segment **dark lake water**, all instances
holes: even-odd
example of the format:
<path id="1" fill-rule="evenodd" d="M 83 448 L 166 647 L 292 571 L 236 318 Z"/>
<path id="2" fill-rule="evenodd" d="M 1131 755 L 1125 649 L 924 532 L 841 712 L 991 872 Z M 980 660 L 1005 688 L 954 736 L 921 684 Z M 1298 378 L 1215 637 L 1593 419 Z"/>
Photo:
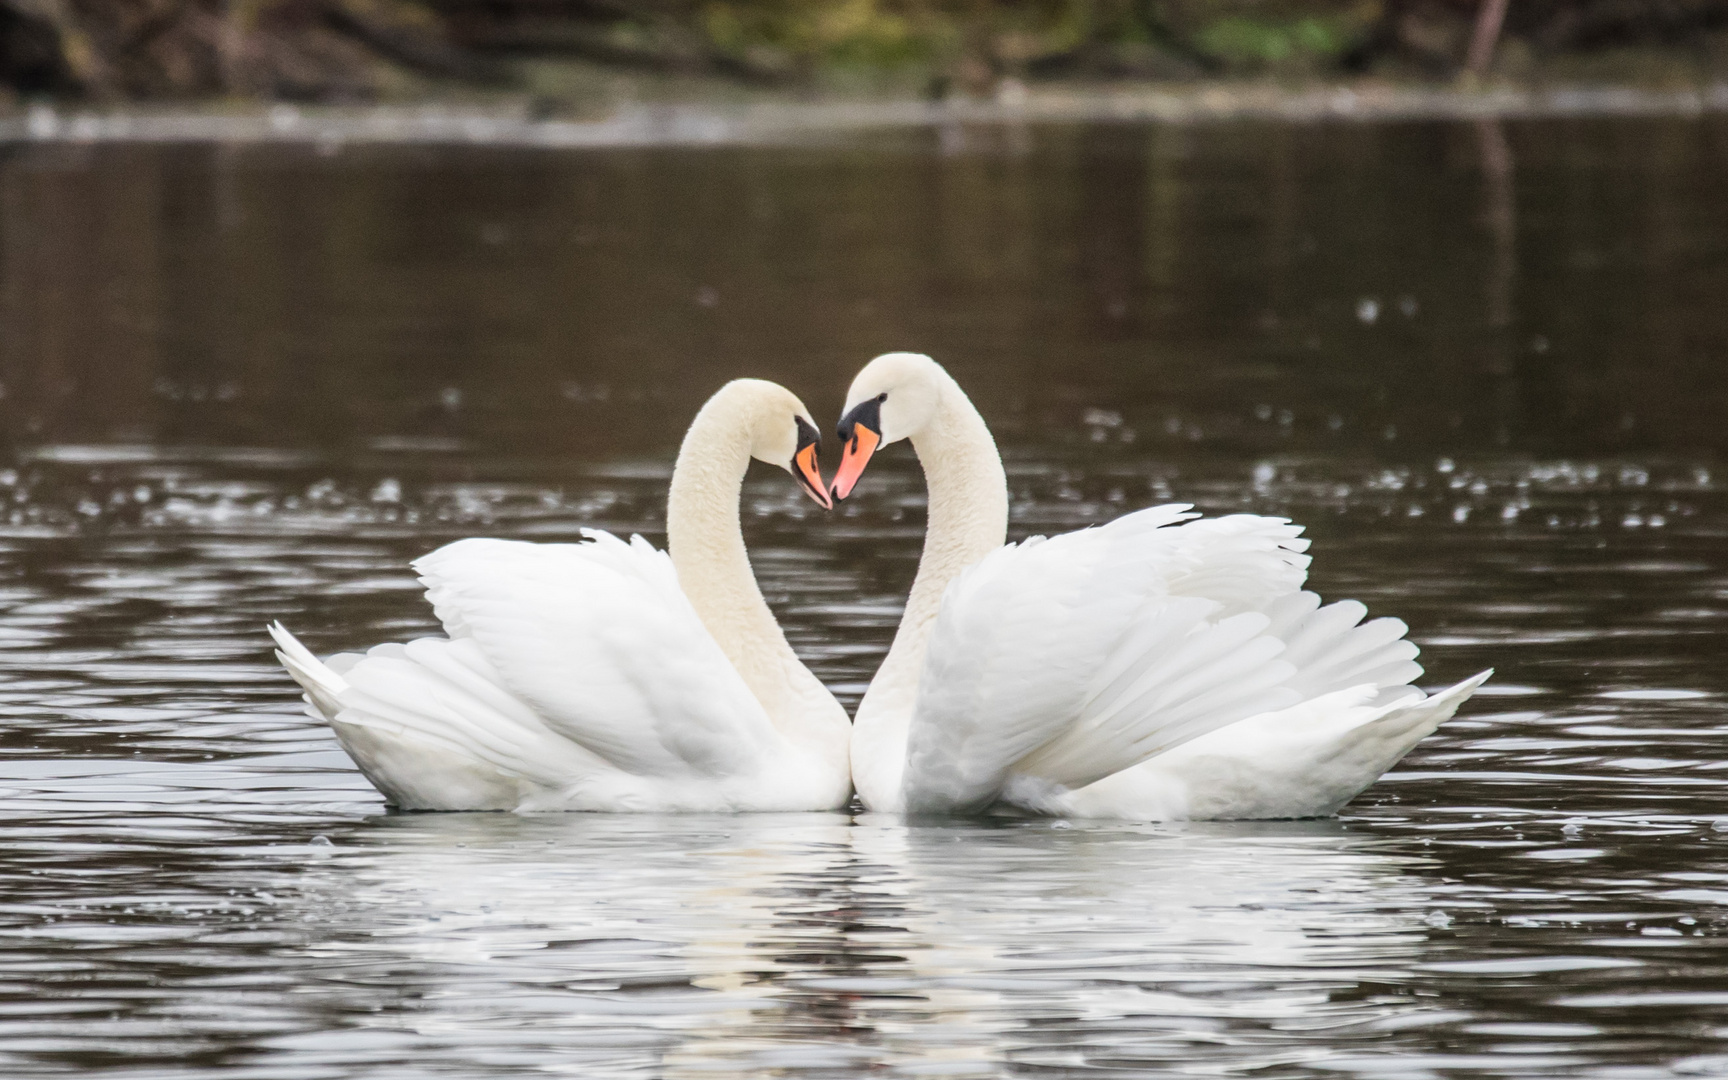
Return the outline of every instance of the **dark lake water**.
<path id="1" fill-rule="evenodd" d="M 858 1076 L 1728 1076 L 1728 120 L 1414 124 L 987 127 L 877 134 L 824 145 L 548 152 L 478 148 L 13 146 L 0 164 L 0 1075 L 280 1078 Z M 891 348 L 931 352 L 971 391 L 1008 455 L 1016 534 L 1073 528 L 1162 500 L 1294 516 L 1315 540 L 1314 586 L 1408 620 L 1434 686 L 1494 665 L 1497 680 L 1335 821 L 1227 824 L 903 823 L 862 814 L 705 818 L 388 814 L 271 659 L 263 624 L 279 617 L 322 653 L 433 630 L 407 560 L 467 534 L 568 540 L 584 525 L 662 538 L 664 486 L 683 427 L 712 389 L 738 374 L 780 379 L 830 421 L 857 366 Z M 898 448 L 831 517 L 770 468 L 751 474 L 745 521 L 759 575 L 795 646 L 850 707 L 887 646 L 919 552 L 924 494 L 911 454 Z"/>

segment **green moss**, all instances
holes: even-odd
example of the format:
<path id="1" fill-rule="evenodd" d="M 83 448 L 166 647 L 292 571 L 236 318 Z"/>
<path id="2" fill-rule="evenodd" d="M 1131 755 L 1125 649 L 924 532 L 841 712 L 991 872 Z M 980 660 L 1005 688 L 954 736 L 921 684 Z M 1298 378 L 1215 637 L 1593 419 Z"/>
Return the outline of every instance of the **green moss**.
<path id="1" fill-rule="evenodd" d="M 1348 14 L 1338 15 L 1305 15 L 1289 21 L 1273 21 L 1240 16 L 1220 18 L 1202 27 L 1195 36 L 1195 45 L 1231 67 L 1250 68 L 1260 67 L 1317 66 L 1334 61 L 1358 42 L 1363 27 Z"/>

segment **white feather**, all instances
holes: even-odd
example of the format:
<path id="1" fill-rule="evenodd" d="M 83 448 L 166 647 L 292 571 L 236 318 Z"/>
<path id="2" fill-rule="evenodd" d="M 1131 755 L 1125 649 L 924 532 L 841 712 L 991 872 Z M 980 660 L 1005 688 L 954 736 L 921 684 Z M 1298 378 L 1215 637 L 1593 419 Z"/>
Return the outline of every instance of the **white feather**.
<path id="1" fill-rule="evenodd" d="M 583 544 L 540 544 L 488 539 L 460 540 L 416 561 L 435 609 L 450 636 L 377 646 L 362 656 L 347 654 L 322 664 L 280 625 L 271 627 L 280 658 L 365 774 L 393 804 L 412 809 L 736 810 L 805 808 L 821 798 L 822 774 L 782 737 L 685 598 L 668 558 L 637 537 L 627 543 L 592 530 Z"/>
<path id="2" fill-rule="evenodd" d="M 964 812 L 998 802 L 1041 813 L 1142 818 L 1288 818 L 1330 815 L 1369 785 L 1456 710 L 1488 676 L 1487 671 L 1429 699 L 1409 683 L 1423 673 L 1399 619 L 1363 620 L 1367 608 L 1353 600 L 1322 607 L 1318 596 L 1300 589 L 1308 562 L 1296 528 L 1283 519 L 1242 516 L 1192 521 L 1182 507 L 1157 507 L 1099 528 L 1001 549 L 958 579 L 943 601 L 910 727 L 905 806 L 912 811 Z"/>
<path id="3" fill-rule="evenodd" d="M 588 531 L 589 543 L 537 544 L 485 539 L 460 540 L 416 561 L 431 602 L 454 640 L 471 642 L 498 679 L 555 734 L 583 746 L 620 769 L 645 776 L 718 777 L 749 770 L 778 740 L 769 718 L 688 603 L 668 557 L 637 537 L 629 545 L 604 532 Z"/>
<path id="4" fill-rule="evenodd" d="M 908 811 L 972 811 L 1000 798 L 1011 773 L 1036 776 L 1042 783 L 1076 788 L 1110 775 L 1204 732 L 1300 700 L 1285 684 L 1296 670 L 1279 657 L 1286 643 L 1267 632 L 1271 620 L 1253 607 L 1300 586 L 1307 562 L 1297 530 L 1281 519 L 1240 516 L 1186 524 L 1188 506 L 1172 505 L 1140 511 L 1095 529 L 1003 547 L 958 577 L 944 597 L 928 649 L 909 728 L 904 789 Z"/>
<path id="5" fill-rule="evenodd" d="M 1303 586 L 1309 561 L 1300 528 L 1283 519 L 1241 515 L 1197 520 L 1187 506 L 1156 506 L 1094 529 L 1001 547 L 1007 519 L 1006 483 L 999 455 L 982 419 L 953 379 L 925 355 L 898 353 L 877 357 L 858 374 L 848 394 L 848 409 L 875 401 L 884 442 L 911 438 L 930 486 L 929 529 L 920 566 L 896 640 L 858 710 L 852 740 L 853 775 L 866 806 L 877 811 L 969 812 L 1004 803 L 1036 812 L 1138 817 L 1296 817 L 1330 813 L 1371 783 L 1459 706 L 1490 673 L 1484 673 L 1429 699 L 1410 683 L 1423 673 L 1402 621 L 1363 621 L 1367 609 L 1353 600 L 1326 606 Z"/>
<path id="6" fill-rule="evenodd" d="M 267 629 L 278 646 L 275 655 L 289 673 L 301 686 L 314 716 L 328 720 L 341 710 L 337 698 L 347 687 L 346 680 L 319 660 L 308 650 L 279 622 L 274 622 Z"/>
<path id="7" fill-rule="evenodd" d="M 442 547 L 414 563 L 446 635 L 318 660 L 279 625 L 271 627 L 278 656 L 366 775 L 393 803 L 408 808 L 633 811 L 815 810 L 840 808 L 850 799 L 849 728 L 843 708 L 793 653 L 756 583 L 743 541 L 739 510 L 742 481 L 751 459 L 786 466 L 805 446 L 810 414 L 787 389 L 762 380 L 738 379 L 717 390 L 691 422 L 674 466 L 667 502 L 668 555 L 635 536 L 627 543 L 601 531 L 585 530 L 581 544 L 543 544 L 473 538 Z"/>
<path id="8" fill-rule="evenodd" d="M 1160 820 L 1210 820 L 1307 818 L 1331 815 L 1380 778 L 1417 743 L 1438 728 L 1492 673 L 1487 670 L 1428 698 L 1415 691 L 1389 703 L 1375 703 L 1381 689 L 1371 684 L 1324 694 L 1287 709 L 1258 716 L 1222 728 L 1078 791 L 1027 791 L 1020 800 L 1044 812 L 1068 816 Z"/>

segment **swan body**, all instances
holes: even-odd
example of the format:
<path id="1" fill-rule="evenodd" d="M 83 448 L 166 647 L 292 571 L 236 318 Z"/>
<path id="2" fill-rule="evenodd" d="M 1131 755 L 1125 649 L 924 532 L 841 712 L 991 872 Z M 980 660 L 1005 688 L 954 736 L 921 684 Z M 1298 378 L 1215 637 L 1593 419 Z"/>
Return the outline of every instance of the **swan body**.
<path id="1" fill-rule="evenodd" d="M 815 462 L 815 429 L 794 395 L 772 383 L 740 379 L 721 389 L 700 411 L 681 446 L 668 497 L 668 552 L 587 529 L 582 543 L 546 544 L 471 538 L 442 547 L 414 562 L 445 635 L 318 660 L 280 624 L 271 627 L 281 662 L 304 689 L 310 713 L 327 721 L 363 773 L 396 807 L 434 810 L 771 811 L 834 809 L 849 802 L 848 722 L 844 710 L 791 650 L 760 593 L 744 550 L 738 507 L 743 476 L 752 456 L 787 468 L 826 504 Z"/>
<path id="2" fill-rule="evenodd" d="M 856 712 L 851 749 L 854 782 L 866 809 L 907 813 L 961 813 L 1000 807 L 1047 814 L 1156 820 L 1313 817 L 1334 813 L 1443 722 L 1491 674 L 1487 671 L 1431 697 L 1409 684 L 1422 673 L 1402 621 L 1385 618 L 1362 622 L 1367 610 L 1354 600 L 1327 605 L 1305 589 L 1308 543 L 1288 520 L 1244 514 L 1202 520 L 1185 505 L 1151 507 L 1089 530 L 1005 545 L 1008 497 L 1000 456 L 979 414 L 952 378 L 929 357 L 902 353 L 877 357 L 854 380 L 839 431 L 847 449 L 833 491 L 846 498 L 876 447 L 909 438 L 924 468 L 929 490 L 929 519 L 923 556 L 896 639 Z"/>

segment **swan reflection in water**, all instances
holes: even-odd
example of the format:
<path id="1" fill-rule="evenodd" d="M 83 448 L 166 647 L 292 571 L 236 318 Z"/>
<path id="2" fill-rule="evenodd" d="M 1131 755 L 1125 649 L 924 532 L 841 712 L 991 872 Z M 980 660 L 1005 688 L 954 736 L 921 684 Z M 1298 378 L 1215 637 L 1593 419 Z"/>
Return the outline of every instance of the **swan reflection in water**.
<path id="1" fill-rule="evenodd" d="M 1334 822 L 1276 826 L 936 822 L 908 824 L 887 815 L 796 814 L 713 817 L 444 815 L 376 818 L 338 837 L 334 856 L 310 864 L 294 907 L 335 924 L 317 935 L 349 1023 L 410 1033 L 414 1053 L 496 1046 L 501 1060 L 579 1059 L 588 1076 L 646 1067 L 668 1078 L 774 1068 L 799 1073 L 883 1065 L 972 1076 L 1048 1055 L 1053 1041 L 1084 1057 L 1089 1044 L 1146 1061 L 1218 1056 L 1236 1066 L 1292 1060 L 1292 1022 L 1338 1043 L 1339 1031 L 1416 1006 L 1330 998 L 1374 968 L 1406 967 L 1423 947 L 1426 886 L 1417 861 L 1374 853 Z"/>

